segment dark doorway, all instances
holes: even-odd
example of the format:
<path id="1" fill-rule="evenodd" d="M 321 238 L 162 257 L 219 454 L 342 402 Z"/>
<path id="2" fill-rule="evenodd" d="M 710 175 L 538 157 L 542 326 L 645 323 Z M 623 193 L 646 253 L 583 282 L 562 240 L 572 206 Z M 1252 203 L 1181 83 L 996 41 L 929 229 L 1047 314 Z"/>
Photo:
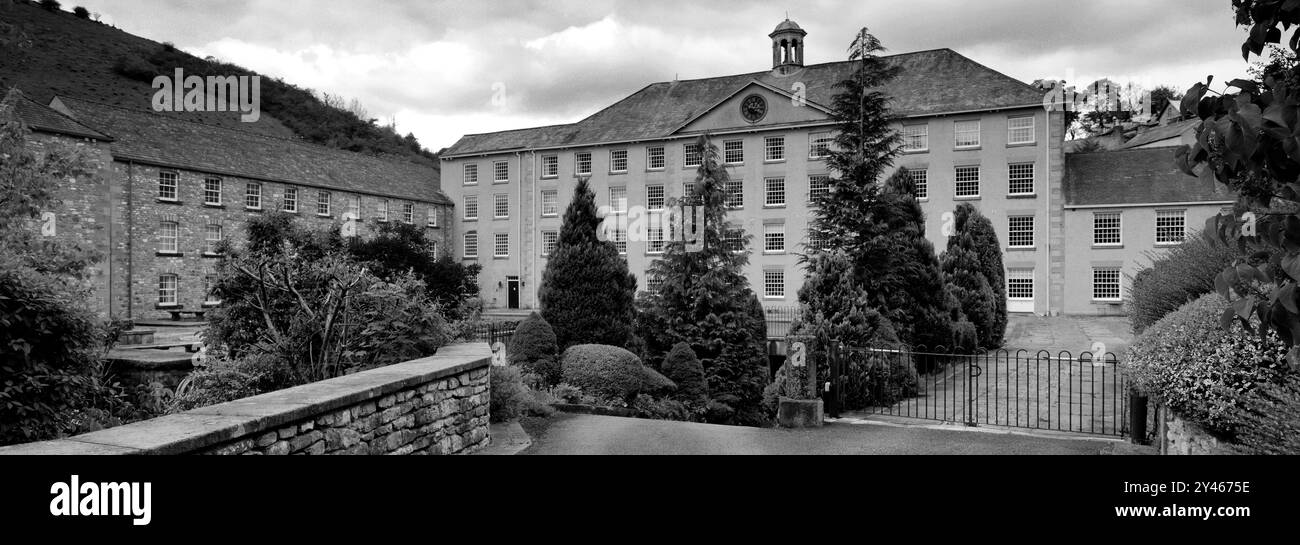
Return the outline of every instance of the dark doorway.
<path id="1" fill-rule="evenodd" d="M 507 281 L 508 287 L 508 308 L 513 310 L 520 308 L 520 282 L 518 277 L 508 277 Z"/>

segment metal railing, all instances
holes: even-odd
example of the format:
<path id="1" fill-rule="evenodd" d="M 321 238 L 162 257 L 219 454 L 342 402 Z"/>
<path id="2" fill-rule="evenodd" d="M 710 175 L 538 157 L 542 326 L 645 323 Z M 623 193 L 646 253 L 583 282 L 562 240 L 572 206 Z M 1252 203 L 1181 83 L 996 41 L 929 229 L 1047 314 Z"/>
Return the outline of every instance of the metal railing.
<path id="1" fill-rule="evenodd" d="M 1114 353 L 1095 355 L 1088 351 L 1076 356 L 1068 351 L 983 351 L 967 354 L 953 353 L 941 347 L 937 349 L 891 350 L 839 346 L 828 349 L 833 394 L 827 398 L 829 414 L 837 414 L 848 400 L 851 373 L 873 373 L 878 377 L 908 373 L 908 367 L 919 370 L 915 386 L 900 394 L 898 381 L 869 381 L 878 390 L 865 392 L 868 399 L 878 401 L 865 409 L 870 413 L 960 423 L 972 426 L 987 425 L 1123 436 L 1128 433 L 1127 380 Z"/>
<path id="2" fill-rule="evenodd" d="M 767 325 L 768 339 L 777 340 L 783 340 L 791 333 L 791 327 L 793 323 L 802 319 L 802 308 L 797 306 L 781 306 L 777 307 L 763 307 Z"/>

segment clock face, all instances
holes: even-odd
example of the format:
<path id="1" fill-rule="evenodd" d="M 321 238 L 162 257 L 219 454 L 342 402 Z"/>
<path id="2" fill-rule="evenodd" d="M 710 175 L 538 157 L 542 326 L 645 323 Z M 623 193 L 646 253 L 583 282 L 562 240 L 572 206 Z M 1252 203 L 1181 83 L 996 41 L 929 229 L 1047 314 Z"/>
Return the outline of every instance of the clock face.
<path id="1" fill-rule="evenodd" d="M 756 123 L 764 118 L 768 110 L 768 105 L 765 99 L 759 95 L 750 95 L 743 100 L 741 104 L 741 112 L 744 119 L 751 123 Z"/>

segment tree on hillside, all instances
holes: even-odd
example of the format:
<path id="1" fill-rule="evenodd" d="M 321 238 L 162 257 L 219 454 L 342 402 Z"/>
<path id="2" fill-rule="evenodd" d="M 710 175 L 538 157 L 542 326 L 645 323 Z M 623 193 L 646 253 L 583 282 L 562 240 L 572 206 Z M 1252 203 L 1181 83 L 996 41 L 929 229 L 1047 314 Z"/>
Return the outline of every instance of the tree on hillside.
<path id="1" fill-rule="evenodd" d="M 706 135 L 697 140 L 702 156 L 691 200 L 702 208 L 702 251 L 692 251 L 681 239 L 669 242 L 662 258 L 653 262 L 647 273 L 663 281 L 659 291 L 642 295 L 638 330 L 645 341 L 648 361 L 657 366 L 675 345 L 686 342 L 703 364 L 710 400 L 707 418 L 714 423 L 757 425 L 767 421 L 762 408 L 762 393 L 768 379 L 764 322 L 753 305 L 755 297 L 743 272 L 748 260 L 748 252 L 734 252 L 724 241 L 727 212 L 727 173 L 718 149 Z"/>
<path id="2" fill-rule="evenodd" d="M 954 226 L 955 235 L 949 239 L 947 249 L 941 258 L 942 269 L 948 282 L 954 287 L 954 294 L 960 302 L 961 308 L 966 318 L 974 324 L 978 333 L 979 345 L 989 349 L 1001 347 L 1007 322 L 1005 279 L 1000 243 L 991 223 L 971 203 L 964 203 L 955 211 Z"/>
<path id="3" fill-rule="evenodd" d="M 561 352 L 572 346 L 582 344 L 601 344 L 624 347 L 631 343 L 637 281 L 613 242 L 599 240 L 598 232 L 604 220 L 598 216 L 594 193 L 590 188 L 588 178 L 579 178 L 572 201 L 566 210 L 558 241 L 548 260 L 539 294 L 543 317 L 555 331 Z"/>

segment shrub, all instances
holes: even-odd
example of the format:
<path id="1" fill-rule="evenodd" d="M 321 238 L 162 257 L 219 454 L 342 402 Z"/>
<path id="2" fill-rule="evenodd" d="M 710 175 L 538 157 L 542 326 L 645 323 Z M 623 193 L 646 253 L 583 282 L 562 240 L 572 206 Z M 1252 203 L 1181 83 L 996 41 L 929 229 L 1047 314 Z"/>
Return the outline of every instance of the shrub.
<path id="1" fill-rule="evenodd" d="M 621 348 L 602 345 L 577 345 L 566 350 L 563 355 L 562 374 L 564 382 L 581 388 L 585 392 L 601 397 L 631 402 L 640 393 L 652 394 L 674 390 L 676 386 L 661 374 L 645 366 L 633 353 Z"/>
<path id="2" fill-rule="evenodd" d="M 1175 412 L 1217 434 L 1230 437 L 1241 426 L 1233 406 L 1259 384 L 1278 383 L 1287 369 L 1285 355 L 1287 350 L 1277 336 L 1271 333 L 1265 338 L 1244 330 L 1235 322 L 1229 331 L 1221 328 L 1220 319 L 1229 304 L 1217 294 L 1208 294 L 1168 315 L 1148 328 L 1130 347 L 1126 362 L 1135 386 Z"/>
<path id="3" fill-rule="evenodd" d="M 490 372 L 490 421 L 494 423 L 506 422 L 516 419 L 521 415 L 528 398 L 528 391 L 523 384 L 521 372 L 518 368 L 505 366 L 492 366 Z"/>
<path id="4" fill-rule="evenodd" d="M 681 401 L 673 399 L 658 399 L 646 394 L 638 394 L 629 407 L 634 410 L 637 417 L 651 419 L 688 422 L 694 420 L 694 414 L 687 404 Z"/>
<path id="5" fill-rule="evenodd" d="M 708 391 L 703 366 L 688 343 L 677 343 L 665 358 L 662 367 L 663 376 L 677 385 L 676 398 L 680 400 L 693 401 L 708 397 Z"/>
<path id="6" fill-rule="evenodd" d="M 1203 295 L 1214 292 L 1214 278 L 1238 257 L 1237 251 L 1227 245 L 1215 245 L 1196 235 L 1180 245 L 1167 250 L 1160 254 L 1147 254 L 1152 261 L 1152 265 L 1134 276 L 1130 286 L 1127 308 L 1134 332 L 1139 335 L 1162 318 Z"/>
<path id="7" fill-rule="evenodd" d="M 466 314 L 465 301 L 478 295 L 479 291 L 477 279 L 482 267 L 476 264 L 464 265 L 446 252 L 438 253 L 425 228 L 400 222 L 380 223 L 371 237 L 356 239 L 346 246 L 348 251 L 357 261 L 367 264 L 371 272 L 381 279 L 390 282 L 395 281 L 409 272 L 423 283 L 427 295 L 442 307 L 450 320 L 462 319 Z"/>
<path id="8" fill-rule="evenodd" d="M 538 375 L 545 386 L 551 386 L 559 383 L 561 379 L 557 338 L 553 329 L 538 313 L 534 312 L 517 326 L 513 334 L 508 350 L 510 362 Z"/>
<path id="9" fill-rule="evenodd" d="M 979 335 L 977 331 L 976 325 L 969 321 L 959 321 L 954 324 L 954 331 L 953 352 L 959 354 L 973 354 L 979 347 Z"/>
<path id="10" fill-rule="evenodd" d="M 42 9 L 53 12 L 57 12 L 61 10 L 61 3 L 56 0 L 40 0 L 39 4 Z"/>
<path id="11" fill-rule="evenodd" d="M 1247 395 L 1233 413 L 1233 419 L 1239 423 L 1232 450 L 1241 454 L 1278 454 L 1291 455 L 1300 454 L 1300 377 L 1292 374 L 1280 384 L 1263 385 Z"/>
<path id="12" fill-rule="evenodd" d="M 218 360 L 193 371 L 177 388 L 170 412 L 181 412 L 255 396 L 275 389 L 287 370 L 284 363 L 265 355 L 255 355 L 238 360 Z"/>
<path id="13" fill-rule="evenodd" d="M 81 19 L 90 19 L 90 12 L 84 7 L 80 6 L 76 6 L 73 11 L 75 16 Z"/>
<path id="14" fill-rule="evenodd" d="M 807 368 L 792 368 L 788 362 L 779 368 L 772 383 L 765 387 L 763 394 L 763 409 L 770 414 L 776 414 L 779 408 L 779 403 L 782 398 L 797 399 L 805 399 L 809 397 L 807 390 Z"/>
<path id="15" fill-rule="evenodd" d="M 561 402 L 573 404 L 581 403 L 584 394 L 580 388 L 569 384 L 561 383 L 550 390 L 551 395 Z"/>

